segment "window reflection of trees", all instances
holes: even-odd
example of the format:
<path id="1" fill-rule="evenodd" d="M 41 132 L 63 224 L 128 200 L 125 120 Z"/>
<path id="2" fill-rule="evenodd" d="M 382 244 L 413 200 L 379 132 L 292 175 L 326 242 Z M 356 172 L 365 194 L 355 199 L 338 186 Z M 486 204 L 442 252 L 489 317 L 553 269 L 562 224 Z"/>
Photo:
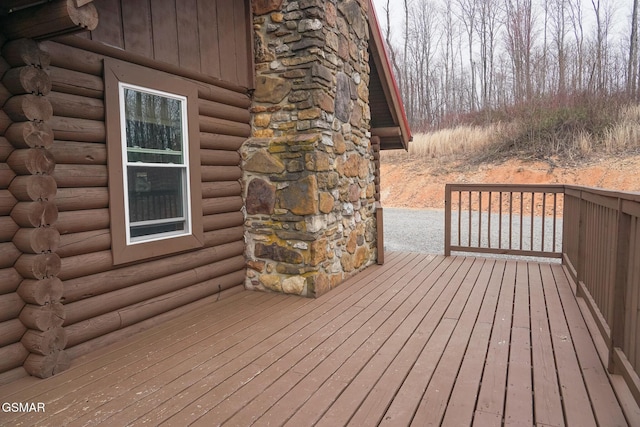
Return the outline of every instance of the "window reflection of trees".
<path id="1" fill-rule="evenodd" d="M 162 150 L 182 151 L 182 104 L 180 100 L 126 88 L 125 90 L 126 136 L 128 147 L 136 148 Z M 182 158 L 167 158 L 161 154 L 151 154 L 147 153 L 129 161 L 141 161 L 151 163 L 181 163 Z"/>
<path id="2" fill-rule="evenodd" d="M 182 230 L 185 226 L 185 185 L 186 169 L 183 145 L 183 110 L 186 106 L 183 100 L 126 87 L 123 92 L 126 123 L 125 127 L 127 152 L 127 162 L 128 202 L 130 229 L 132 237 Z M 153 164 L 173 165 L 169 168 L 153 166 Z M 171 219 L 178 221 L 166 221 Z"/>

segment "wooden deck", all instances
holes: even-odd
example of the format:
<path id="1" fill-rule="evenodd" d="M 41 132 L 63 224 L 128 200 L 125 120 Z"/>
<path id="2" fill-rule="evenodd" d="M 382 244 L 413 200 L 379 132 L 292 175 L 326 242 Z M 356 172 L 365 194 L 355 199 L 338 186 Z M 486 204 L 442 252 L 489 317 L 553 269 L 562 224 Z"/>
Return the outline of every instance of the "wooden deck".
<path id="1" fill-rule="evenodd" d="M 475 257 L 452 257 L 388 252 L 386 265 L 371 267 L 328 294 L 316 300 L 272 294 L 242 292 L 75 361 L 71 369 L 47 380 L 27 378 L 0 388 L 1 402 L 45 402 L 46 413 L 0 414 L 0 425 L 166 425 L 245 425 L 334 426 L 477 425 L 602 426 L 637 425 L 638 407 L 624 402 L 626 417 L 604 368 L 562 265 L 518 262 Z"/>

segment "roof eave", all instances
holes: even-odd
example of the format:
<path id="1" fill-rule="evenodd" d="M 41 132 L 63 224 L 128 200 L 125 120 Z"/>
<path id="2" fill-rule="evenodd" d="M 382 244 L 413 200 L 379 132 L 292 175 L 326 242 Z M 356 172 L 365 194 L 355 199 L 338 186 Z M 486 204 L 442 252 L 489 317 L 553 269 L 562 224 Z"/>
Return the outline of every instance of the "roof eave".
<path id="1" fill-rule="evenodd" d="M 390 110 L 399 130 L 400 135 L 398 135 L 403 148 L 408 151 L 409 143 L 412 139 L 412 135 L 400 93 L 385 46 L 378 20 L 371 0 L 369 0 L 369 19 L 370 41 L 370 48 L 374 62 L 378 70 L 385 95 Z M 396 146 L 392 147 L 381 147 L 384 149 L 400 148 Z M 376 133 L 376 129 L 372 129 L 372 134 Z"/>

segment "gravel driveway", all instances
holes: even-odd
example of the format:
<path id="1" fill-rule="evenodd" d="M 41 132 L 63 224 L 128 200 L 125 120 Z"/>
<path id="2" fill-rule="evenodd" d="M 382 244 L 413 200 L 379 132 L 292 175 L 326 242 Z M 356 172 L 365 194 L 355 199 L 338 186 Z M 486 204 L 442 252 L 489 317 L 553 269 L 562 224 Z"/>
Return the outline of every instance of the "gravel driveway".
<path id="1" fill-rule="evenodd" d="M 444 210 L 428 210 L 414 209 L 384 208 L 384 242 L 386 251 L 417 252 L 435 254 L 444 254 Z M 487 256 L 493 257 L 540 261 L 542 258 L 497 255 L 492 254 Z M 546 248 L 551 248 L 551 234 L 552 224 L 550 220 L 546 224 L 547 235 L 545 236 Z M 530 234 L 530 218 L 524 218 L 523 222 L 525 241 L 528 241 Z M 540 237 L 534 233 L 534 247 L 540 247 Z M 557 230 L 558 237 L 557 244 L 560 245 L 560 238 L 562 234 L 561 220 Z M 498 228 L 495 224 L 492 229 L 493 239 L 497 240 Z M 536 218 L 536 223 L 542 219 Z M 509 237 L 503 237 L 505 242 Z M 503 228 L 508 229 L 506 223 Z M 514 225 L 514 231 L 518 226 Z M 506 234 L 503 229 L 503 236 Z"/>
<path id="2" fill-rule="evenodd" d="M 410 209 L 384 208 L 384 237 L 385 249 L 389 251 L 416 252 L 436 254 L 444 254 L 444 210 L 430 210 Z"/>

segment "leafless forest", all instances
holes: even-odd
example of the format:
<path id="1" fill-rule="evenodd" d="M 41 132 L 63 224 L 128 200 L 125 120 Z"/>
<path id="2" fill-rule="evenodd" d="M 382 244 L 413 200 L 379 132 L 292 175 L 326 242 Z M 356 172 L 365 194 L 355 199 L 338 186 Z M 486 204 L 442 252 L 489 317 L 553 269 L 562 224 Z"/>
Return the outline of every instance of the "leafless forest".
<path id="1" fill-rule="evenodd" d="M 598 133 L 603 109 L 624 108 L 637 101 L 639 96 L 638 19 L 638 0 L 384 0 L 382 21 L 390 23 L 391 15 L 402 14 L 403 19 L 384 26 L 383 31 L 411 124 L 415 131 L 425 131 L 462 124 L 484 124 L 511 120 L 515 117 L 535 116 L 538 123 L 560 116 L 559 125 L 586 120 L 588 130 Z M 613 118 L 619 111 L 611 111 Z"/>

